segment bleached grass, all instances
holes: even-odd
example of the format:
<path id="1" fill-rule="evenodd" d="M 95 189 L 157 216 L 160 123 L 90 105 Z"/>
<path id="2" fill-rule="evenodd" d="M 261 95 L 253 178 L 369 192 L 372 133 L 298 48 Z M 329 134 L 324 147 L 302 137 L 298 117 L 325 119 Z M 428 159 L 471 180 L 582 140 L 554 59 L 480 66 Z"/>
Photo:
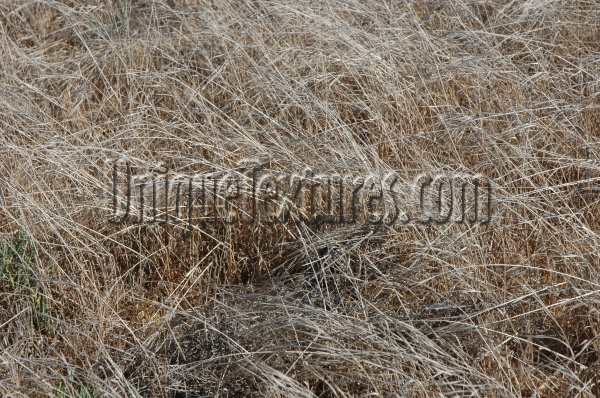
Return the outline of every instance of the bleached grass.
<path id="1" fill-rule="evenodd" d="M 390 397 L 394 396 L 593 397 L 600 395 L 600 286 L 598 189 L 600 180 L 600 3 L 594 0 L 465 1 L 152 1 L 36 1 L 4 1 L 0 6 L 0 218 L 3 252 L 0 286 L 0 393 L 4 396 L 71 396 L 192 397 L 207 396 Z M 188 242 L 177 238 L 173 228 L 161 225 L 120 227 L 109 224 L 111 159 L 126 158 L 137 164 L 166 164 L 179 173 L 201 173 L 263 163 L 274 170 L 301 170 L 307 166 L 323 172 L 380 175 L 415 170 L 486 175 L 494 183 L 495 213 L 492 225 L 409 226 L 396 228 L 261 228 L 249 225 L 198 232 Z"/>

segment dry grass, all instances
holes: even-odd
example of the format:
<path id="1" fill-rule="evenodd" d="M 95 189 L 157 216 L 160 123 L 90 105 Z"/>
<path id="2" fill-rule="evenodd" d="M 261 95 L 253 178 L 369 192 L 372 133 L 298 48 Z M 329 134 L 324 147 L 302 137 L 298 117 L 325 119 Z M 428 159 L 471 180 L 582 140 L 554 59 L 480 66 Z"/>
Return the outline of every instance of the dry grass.
<path id="1" fill-rule="evenodd" d="M 0 4 L 0 226 L 2 237 L 0 285 L 0 396 L 260 397 L 459 397 L 600 397 L 600 196 L 600 2 L 593 0 L 248 1 L 5 1 Z M 260 228 L 254 224 L 200 228 L 186 241 L 177 227 L 166 225 L 110 225 L 111 160 L 118 158 L 140 165 L 167 165 L 178 174 L 204 173 L 260 164 L 270 169 L 298 173 L 307 167 L 326 173 L 381 176 L 392 171 L 407 185 L 419 170 L 487 176 L 493 181 L 495 214 L 491 224 L 410 225 L 392 228 L 284 226 Z"/>

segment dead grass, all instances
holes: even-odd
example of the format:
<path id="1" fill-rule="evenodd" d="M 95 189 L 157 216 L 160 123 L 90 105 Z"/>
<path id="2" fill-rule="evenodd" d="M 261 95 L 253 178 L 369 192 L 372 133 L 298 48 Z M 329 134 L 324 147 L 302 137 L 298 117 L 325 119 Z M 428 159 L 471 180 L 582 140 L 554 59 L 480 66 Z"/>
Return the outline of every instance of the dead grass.
<path id="1" fill-rule="evenodd" d="M 0 390 L 1 396 L 264 397 L 438 397 L 600 397 L 600 248 L 598 195 L 600 184 L 600 3 L 594 0 L 302 1 L 9 1 L 0 3 L 0 230 L 2 237 L 0 288 Z M 393 171 L 407 185 L 419 170 L 487 176 L 494 185 L 494 217 L 491 224 L 410 225 L 392 228 L 283 226 L 268 228 L 252 224 L 198 229 L 189 240 L 181 240 L 181 230 L 171 225 L 114 225 L 107 222 L 111 211 L 111 160 L 119 158 L 141 167 L 168 166 L 174 173 L 193 174 L 263 165 L 268 169 L 299 173 L 307 167 L 322 173 L 381 176 Z"/>

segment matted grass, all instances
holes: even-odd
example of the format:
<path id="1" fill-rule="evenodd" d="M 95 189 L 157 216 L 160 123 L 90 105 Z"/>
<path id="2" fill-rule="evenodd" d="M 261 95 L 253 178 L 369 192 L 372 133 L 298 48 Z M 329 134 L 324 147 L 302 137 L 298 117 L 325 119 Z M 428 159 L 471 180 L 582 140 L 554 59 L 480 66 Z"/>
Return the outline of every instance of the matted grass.
<path id="1" fill-rule="evenodd" d="M 600 210 L 600 4 L 597 0 L 299 1 L 5 1 L 0 4 L 0 390 L 2 396 L 143 397 L 459 397 L 600 397 Z M 269 170 L 301 174 L 307 167 L 319 173 L 359 176 L 394 174 L 407 187 L 421 170 L 431 174 L 485 176 L 492 182 L 494 211 L 491 223 L 411 224 L 391 227 L 240 224 L 196 227 L 190 239 L 183 239 L 180 226 L 165 224 L 111 224 L 112 163 L 116 158 L 152 175 L 164 167 L 185 176 L 259 166 Z"/>

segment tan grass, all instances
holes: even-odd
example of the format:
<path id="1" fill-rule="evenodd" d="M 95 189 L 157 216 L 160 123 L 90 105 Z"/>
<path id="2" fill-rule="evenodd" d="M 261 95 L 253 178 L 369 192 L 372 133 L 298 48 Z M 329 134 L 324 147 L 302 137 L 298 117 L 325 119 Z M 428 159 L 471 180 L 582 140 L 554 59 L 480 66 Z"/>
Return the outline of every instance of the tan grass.
<path id="1" fill-rule="evenodd" d="M 0 3 L 0 224 L 3 245 L 0 290 L 0 396 L 260 397 L 439 397 L 600 397 L 600 214 L 598 209 L 600 186 L 600 4 L 595 0 L 242 1 L 6 1 Z M 181 229 L 171 225 L 110 225 L 112 168 L 114 158 L 145 167 L 167 166 L 175 173 L 190 175 L 262 165 L 271 170 L 298 173 L 308 167 L 318 172 L 358 176 L 395 174 L 406 185 L 420 172 L 487 176 L 494 185 L 494 217 L 491 224 L 410 225 L 390 228 L 238 225 L 234 227 L 197 228 L 190 240 L 181 239 Z"/>

